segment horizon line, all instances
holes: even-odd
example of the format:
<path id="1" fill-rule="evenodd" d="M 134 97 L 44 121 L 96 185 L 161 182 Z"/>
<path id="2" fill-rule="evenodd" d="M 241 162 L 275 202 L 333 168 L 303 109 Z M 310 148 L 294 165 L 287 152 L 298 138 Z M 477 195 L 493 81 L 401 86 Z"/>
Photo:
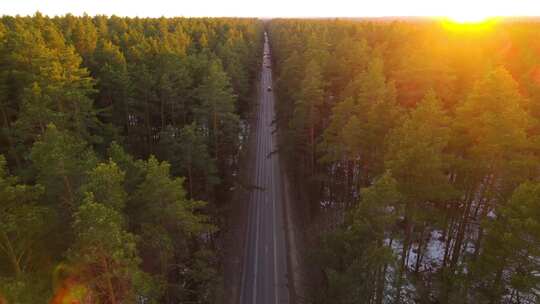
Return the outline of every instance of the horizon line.
<path id="1" fill-rule="evenodd" d="M 76 13 L 68 12 L 61 14 L 49 14 L 41 12 L 38 10 L 32 14 L 20 14 L 0 13 L 1 17 L 9 16 L 12 17 L 32 17 L 39 13 L 39 14 L 50 18 L 59 17 L 64 17 L 70 15 L 79 17 L 86 16 L 92 17 L 101 16 L 110 17 L 114 16 L 124 18 L 147 18 L 151 19 L 168 18 L 243 18 L 250 19 L 254 18 L 259 19 L 408 19 L 445 19 L 450 18 L 450 16 L 438 15 L 377 15 L 339 16 L 271 16 L 257 15 L 250 16 L 218 15 L 213 16 L 209 15 L 173 15 L 169 16 L 163 15 L 158 16 L 146 15 L 125 15 L 113 13 L 114 14 L 90 14 L 85 12 L 81 13 Z M 540 18 L 540 15 L 495 15 L 491 16 L 488 16 L 487 19 L 523 19 Z"/>

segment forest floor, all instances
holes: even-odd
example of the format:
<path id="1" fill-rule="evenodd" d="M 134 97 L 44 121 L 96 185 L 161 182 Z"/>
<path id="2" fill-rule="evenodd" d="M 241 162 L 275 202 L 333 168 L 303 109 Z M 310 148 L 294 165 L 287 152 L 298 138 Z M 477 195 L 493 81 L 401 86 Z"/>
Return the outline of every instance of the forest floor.
<path id="1" fill-rule="evenodd" d="M 307 292 L 308 264 L 306 260 L 307 251 L 305 244 L 305 217 L 302 213 L 302 204 L 298 204 L 295 199 L 294 190 L 289 182 L 289 174 L 287 168 L 287 161 L 282 160 L 280 166 L 283 181 L 286 231 L 286 236 L 288 247 L 288 264 L 291 282 L 290 287 L 290 294 L 291 302 L 296 304 L 305 303 L 308 296 Z"/>

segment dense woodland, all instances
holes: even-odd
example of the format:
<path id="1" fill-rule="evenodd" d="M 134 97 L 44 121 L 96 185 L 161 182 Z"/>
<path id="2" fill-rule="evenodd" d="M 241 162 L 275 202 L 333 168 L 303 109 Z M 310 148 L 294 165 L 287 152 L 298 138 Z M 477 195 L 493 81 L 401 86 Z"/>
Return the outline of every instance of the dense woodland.
<path id="1" fill-rule="evenodd" d="M 169 18 L 149 19 L 96 16 L 67 16 L 50 18 L 38 13 L 32 17 L 1 17 L 0 25 L 0 302 L 27 304 L 52 303 L 171 303 L 220 303 L 221 273 L 220 238 L 231 189 L 235 182 L 238 158 L 245 136 L 245 119 L 262 49 L 262 22 L 255 19 L 207 19 Z"/>
<path id="2" fill-rule="evenodd" d="M 439 21 L 397 20 L 276 20 L 270 21 L 269 30 L 275 64 L 276 89 L 278 96 L 278 122 L 284 136 L 280 152 L 289 158 L 296 189 L 302 189 L 298 209 L 309 216 L 307 234 L 310 257 L 308 266 L 314 275 L 308 277 L 311 291 L 308 301 L 315 303 L 540 303 L 540 120 L 540 24 L 533 20 L 510 21 L 472 26 Z"/>
<path id="3" fill-rule="evenodd" d="M 540 33 L 537 21 L 510 21 L 468 27 L 439 21 L 273 20 L 268 25 L 274 58 L 281 154 L 287 157 L 297 199 L 297 209 L 306 214 L 309 260 L 310 303 L 540 303 Z M 218 303 L 222 298 L 221 251 L 224 223 L 247 130 L 246 121 L 262 51 L 263 22 L 253 19 L 122 18 L 113 16 L 47 17 L 38 14 L 32 17 L 1 17 L 0 26 L 0 302 L 33 304 L 79 300 L 83 303 Z"/>

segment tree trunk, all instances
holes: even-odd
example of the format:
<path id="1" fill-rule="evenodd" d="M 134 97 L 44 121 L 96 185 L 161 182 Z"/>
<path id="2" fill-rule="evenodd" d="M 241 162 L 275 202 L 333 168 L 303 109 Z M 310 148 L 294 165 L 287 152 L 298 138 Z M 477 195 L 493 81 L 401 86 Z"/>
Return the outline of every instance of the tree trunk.
<path id="1" fill-rule="evenodd" d="M 108 296 L 110 303 L 111 304 L 115 304 L 117 303 L 112 282 L 110 276 L 109 277 L 110 272 L 108 262 L 107 262 L 105 257 L 102 257 L 102 265 L 104 268 L 106 275 L 105 274 L 107 289 Z"/>
<path id="2" fill-rule="evenodd" d="M 159 98 L 161 99 L 160 108 L 161 127 L 161 130 L 164 130 L 165 128 L 165 100 L 164 102 L 163 98 Z"/>
<path id="3" fill-rule="evenodd" d="M 445 232 L 445 250 L 443 259 L 443 263 L 442 267 L 445 268 L 448 262 L 452 238 L 453 231 L 455 223 L 455 220 L 452 218 L 449 225 L 447 226 L 448 228 L 447 232 Z"/>
<path id="4" fill-rule="evenodd" d="M 417 253 L 415 265 L 415 273 L 418 273 L 420 268 L 420 266 L 423 256 L 422 257 L 423 253 L 424 239 L 425 226 L 423 226 L 421 231 L 420 233 L 420 237 L 417 248 Z"/>
<path id="5" fill-rule="evenodd" d="M 12 246 L 10 241 L 7 236 L 3 231 L 1 234 L 5 245 L 0 247 L 5 252 L 9 259 L 13 269 L 13 272 L 16 278 L 20 277 L 22 273 L 22 271 L 19 260 L 18 261 L 17 256 Z"/>
<path id="6" fill-rule="evenodd" d="M 349 201 L 350 185 L 350 177 L 349 170 L 350 172 L 349 165 L 350 165 L 349 162 L 346 157 L 344 162 L 345 166 L 344 170 L 345 176 L 345 188 L 343 192 L 344 192 L 345 198 L 344 196 L 344 201 L 345 201 L 347 205 Z"/>
<path id="7" fill-rule="evenodd" d="M 217 119 L 217 113 L 215 110 L 213 113 L 213 132 L 214 142 L 215 154 L 216 162 L 220 163 L 219 162 L 218 145 L 217 124 L 218 126 Z"/>
<path id="8" fill-rule="evenodd" d="M 311 124 L 310 129 L 310 151 L 311 157 L 310 162 L 311 176 L 313 179 L 315 168 L 315 135 L 314 128 L 313 124 Z"/>
<path id="9" fill-rule="evenodd" d="M 127 102 L 125 98 L 122 99 L 125 121 L 126 135 L 128 142 L 131 142 L 130 131 L 131 124 L 130 119 L 130 115 L 128 106 Z"/>
<path id="10" fill-rule="evenodd" d="M 409 253 L 408 255 L 410 241 L 413 228 L 413 223 L 412 223 L 410 218 L 409 211 L 410 206 L 407 205 L 405 208 L 405 216 L 404 220 L 405 226 L 405 232 L 403 244 L 402 255 L 402 270 L 404 271 L 407 264 Z"/>
<path id="11" fill-rule="evenodd" d="M 63 172 L 62 176 L 63 182 L 67 192 L 67 202 L 69 207 L 71 208 L 74 206 L 75 200 L 75 196 L 74 194 L 72 185 L 67 175 Z M 62 171 L 64 171 L 64 167 L 63 163 L 61 164 L 62 168 Z"/>
<path id="12" fill-rule="evenodd" d="M 505 263 L 507 262 L 503 258 L 501 262 L 500 260 L 500 266 L 498 270 L 497 271 L 496 276 L 491 289 L 492 292 L 490 297 L 491 297 L 490 303 L 495 304 L 500 302 L 501 294 L 500 295 L 500 290 L 504 268 Z"/>
<path id="13" fill-rule="evenodd" d="M 150 112 L 148 98 L 146 98 L 145 101 L 145 120 L 146 134 L 147 138 L 146 139 L 146 143 L 147 147 L 146 148 L 146 153 L 151 155 L 152 151 L 152 144 L 151 142 L 153 138 L 152 139 L 152 134 L 150 118 Z"/>
<path id="14" fill-rule="evenodd" d="M 15 161 L 17 168 L 20 169 L 21 167 L 21 162 L 19 156 L 16 152 L 15 150 L 15 146 L 13 144 L 11 136 L 11 125 L 8 119 L 7 113 L 4 106 L 2 106 L 1 111 L 2 109 L 2 114 L 4 122 L 4 126 L 6 127 L 7 131 L 6 139 L 9 147 L 9 152 L 13 157 Z"/>
<path id="15" fill-rule="evenodd" d="M 383 303 L 384 295 L 384 291 L 386 279 L 386 272 L 388 266 L 386 262 L 382 267 L 382 269 L 378 279 L 378 281 L 376 293 L 376 299 L 375 304 L 381 304 Z M 393 238 L 390 238 L 388 248 L 392 249 Z"/>
<path id="16" fill-rule="evenodd" d="M 193 197 L 193 189 L 192 184 L 193 186 L 192 175 L 192 169 L 191 162 L 188 166 L 188 176 L 189 192 L 189 196 L 191 200 Z"/>
<path id="17" fill-rule="evenodd" d="M 468 225 L 468 219 L 472 202 L 471 196 L 469 193 L 466 197 L 466 201 L 465 205 L 464 210 L 461 217 L 461 222 L 459 223 L 458 230 L 450 262 L 450 266 L 453 270 L 456 265 L 459 259 L 461 253 L 461 249 L 467 225 Z"/>

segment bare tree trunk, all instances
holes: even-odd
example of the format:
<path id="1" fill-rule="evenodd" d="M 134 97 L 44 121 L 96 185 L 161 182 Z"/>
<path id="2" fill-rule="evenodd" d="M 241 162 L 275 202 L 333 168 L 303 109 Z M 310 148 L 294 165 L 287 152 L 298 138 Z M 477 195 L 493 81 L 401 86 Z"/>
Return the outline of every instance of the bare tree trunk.
<path id="1" fill-rule="evenodd" d="M 19 259 L 17 259 L 17 255 L 14 250 L 12 246 L 10 241 L 7 236 L 3 231 L 0 235 L 1 235 L 4 240 L 4 245 L 3 247 L 0 243 L 0 249 L 2 249 L 9 258 L 10 262 L 12 266 L 15 277 L 18 278 L 22 275 L 22 271 Z"/>
<path id="2" fill-rule="evenodd" d="M 417 253 L 415 265 L 415 273 L 418 273 L 420 268 L 420 266 L 423 256 L 424 239 L 425 225 L 424 225 L 420 233 L 420 237 L 417 248 Z"/>
<path id="3" fill-rule="evenodd" d="M 386 262 L 382 267 L 381 272 L 378 278 L 378 281 L 376 293 L 376 299 L 375 304 L 381 304 L 383 303 L 384 295 L 384 291 L 386 279 L 386 272 L 388 266 Z M 391 248 L 393 242 L 393 238 L 390 238 L 388 247 Z"/>
<path id="4" fill-rule="evenodd" d="M 443 263 L 442 267 L 445 268 L 448 262 L 452 238 L 453 231 L 455 223 L 455 220 L 452 218 L 449 225 L 448 224 L 448 229 L 445 233 L 445 250 L 443 259 Z"/>
<path id="5" fill-rule="evenodd" d="M 102 265 L 104 268 L 107 275 L 104 277 L 106 277 L 106 281 L 108 296 L 109 300 L 111 304 L 115 304 L 117 303 L 115 294 L 113 286 L 111 279 L 109 275 L 110 271 L 108 263 L 104 257 L 102 259 Z"/>
<path id="6" fill-rule="evenodd" d="M 6 138 L 9 148 L 9 152 L 13 157 L 15 161 L 17 168 L 20 169 L 21 167 L 21 162 L 19 156 L 16 152 L 15 150 L 15 146 L 13 144 L 11 136 L 11 125 L 8 119 L 8 117 L 4 106 L 2 106 L 2 114 L 5 126 L 8 131 Z"/>
<path id="7" fill-rule="evenodd" d="M 146 136 L 147 154 L 153 153 L 152 152 L 152 142 L 151 144 L 152 138 L 152 133 L 150 119 L 150 112 L 148 98 L 146 98 L 145 101 L 145 118 Z"/>
<path id="8" fill-rule="evenodd" d="M 73 187 L 67 175 L 65 174 L 64 170 L 64 165 L 63 163 L 61 164 L 63 173 L 62 176 L 63 182 L 65 187 L 66 187 L 68 198 L 67 196 L 68 201 L 68 205 L 71 209 L 74 205 L 75 201 L 75 196 L 73 191 Z"/>
<path id="9" fill-rule="evenodd" d="M 192 169 L 191 162 L 188 167 L 188 174 L 189 192 L 189 196 L 191 200 L 193 197 L 193 188 L 192 173 Z"/>
<path id="10" fill-rule="evenodd" d="M 464 210 L 462 214 L 460 223 L 459 224 L 455 242 L 450 262 L 450 266 L 452 269 L 456 266 L 459 259 L 461 253 L 461 249 L 464 237 L 465 232 L 468 224 L 468 219 L 472 202 L 471 196 L 470 194 L 465 197 L 465 201 L 466 199 Z"/>
<path id="11" fill-rule="evenodd" d="M 214 134 L 213 135 L 214 139 L 215 153 L 216 161 L 218 161 L 219 160 L 218 155 L 219 157 L 218 150 L 218 144 L 217 125 L 217 114 L 215 110 L 213 113 L 213 130 Z"/>
<path id="12" fill-rule="evenodd" d="M 503 258 L 499 265 L 500 265 L 499 269 L 497 270 L 495 279 L 493 283 L 491 297 L 490 303 L 491 303 L 495 304 L 500 302 L 501 295 L 500 294 L 500 285 L 502 281 L 502 277 L 504 269 L 504 266 L 506 263 L 505 259 Z"/>
<path id="13" fill-rule="evenodd" d="M 311 177 L 313 177 L 315 172 L 315 141 L 314 128 L 313 123 L 310 127 L 310 150 L 311 154 L 310 165 Z"/>
<path id="14" fill-rule="evenodd" d="M 410 207 L 406 207 L 405 213 L 405 220 L 404 218 L 405 226 L 405 232 L 402 251 L 402 263 L 401 267 L 403 271 L 405 271 L 408 260 L 409 252 L 410 241 L 413 228 L 413 226 L 411 222 L 410 217 L 408 214 L 408 208 Z"/>
<path id="15" fill-rule="evenodd" d="M 165 128 L 165 103 L 162 98 L 161 102 L 160 106 L 161 106 L 160 110 L 161 122 L 161 130 L 164 130 Z"/>

